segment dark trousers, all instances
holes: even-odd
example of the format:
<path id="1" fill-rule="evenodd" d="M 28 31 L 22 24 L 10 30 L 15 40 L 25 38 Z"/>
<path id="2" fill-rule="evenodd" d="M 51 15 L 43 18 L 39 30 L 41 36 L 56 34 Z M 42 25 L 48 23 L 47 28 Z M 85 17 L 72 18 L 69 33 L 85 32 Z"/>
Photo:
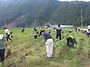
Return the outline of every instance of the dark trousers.
<path id="1" fill-rule="evenodd" d="M 86 33 L 89 38 L 90 33 L 88 32 L 86 32 Z"/>
<path id="2" fill-rule="evenodd" d="M 50 30 L 49 33 L 51 33 Z"/>
<path id="3" fill-rule="evenodd" d="M 0 49 L 0 54 L 1 62 L 4 61 L 4 57 L 5 49 Z"/>
<path id="4" fill-rule="evenodd" d="M 38 38 L 37 37 L 37 35 L 34 35 L 34 39 Z"/>
<path id="5" fill-rule="evenodd" d="M 70 42 L 72 42 L 72 46 L 74 49 L 74 43 L 76 43 L 77 44 L 75 39 L 70 38 L 72 37 L 67 37 L 67 44 L 70 49 L 69 41 Z"/>
<path id="6" fill-rule="evenodd" d="M 12 38 L 11 40 L 10 35 L 7 35 L 6 39 L 7 37 L 7 42 L 8 40 L 8 39 L 12 41 Z"/>
<path id="7" fill-rule="evenodd" d="M 24 32 L 24 30 L 23 28 L 21 32 Z"/>
<path id="8" fill-rule="evenodd" d="M 59 34 L 58 35 L 57 33 L 56 38 L 60 37 L 59 38 L 61 41 L 61 33 Z"/>

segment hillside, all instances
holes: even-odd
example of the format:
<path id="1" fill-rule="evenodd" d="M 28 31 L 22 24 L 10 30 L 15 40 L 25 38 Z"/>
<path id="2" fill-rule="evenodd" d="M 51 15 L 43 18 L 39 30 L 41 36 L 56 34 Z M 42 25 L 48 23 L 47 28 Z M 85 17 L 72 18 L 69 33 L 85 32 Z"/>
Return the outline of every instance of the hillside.
<path id="1" fill-rule="evenodd" d="M 0 1 L 0 26 L 4 26 L 6 21 L 7 25 L 10 24 L 12 24 L 14 22 L 15 25 L 11 27 L 26 27 L 26 25 L 29 27 L 41 26 L 45 23 L 50 22 L 48 23 L 64 24 L 73 24 L 74 26 L 78 25 L 76 26 L 80 26 L 81 20 L 81 9 L 83 12 L 83 24 L 86 25 L 90 24 L 90 12 L 89 14 L 90 10 L 90 2 L 82 2 L 84 1 L 78 2 L 63 2 L 56 0 L 9 0 L 5 1 Z M 22 18 L 18 18 L 21 16 L 24 15 L 24 17 Z M 10 25 L 9 26 L 10 28 Z"/>

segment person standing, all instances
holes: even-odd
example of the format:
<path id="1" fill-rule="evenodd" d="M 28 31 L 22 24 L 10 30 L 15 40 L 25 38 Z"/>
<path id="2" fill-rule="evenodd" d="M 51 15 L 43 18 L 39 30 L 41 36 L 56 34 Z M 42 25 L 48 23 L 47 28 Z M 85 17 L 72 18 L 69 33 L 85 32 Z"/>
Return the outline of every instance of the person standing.
<path id="1" fill-rule="evenodd" d="M 35 40 L 37 37 L 37 31 L 35 27 L 33 31 L 34 37 Z"/>
<path id="2" fill-rule="evenodd" d="M 8 45 L 8 41 L 6 39 L 4 35 L 0 34 L 0 53 L 1 61 L 0 62 L 2 62 L 3 64 L 4 59 L 4 55 L 5 51 L 4 42 L 6 42 L 8 48 L 9 46 Z"/>
<path id="3" fill-rule="evenodd" d="M 48 31 L 50 34 L 51 32 L 51 30 L 49 26 Z"/>
<path id="4" fill-rule="evenodd" d="M 8 39 L 12 41 L 12 39 L 10 37 L 10 32 L 7 28 L 3 28 L 5 29 L 5 32 L 7 36 L 6 35 L 7 42 L 8 40 Z"/>
<path id="5" fill-rule="evenodd" d="M 52 58 L 53 52 L 53 40 L 50 34 L 49 33 L 45 33 L 43 29 L 42 32 L 41 30 L 39 37 L 41 34 L 44 38 L 46 43 L 46 46 L 47 58 Z"/>
<path id="6" fill-rule="evenodd" d="M 60 37 L 59 38 L 61 41 L 61 30 L 62 30 L 59 24 L 58 27 L 56 29 L 56 38 Z"/>
<path id="7" fill-rule="evenodd" d="M 77 33 L 77 27 L 76 25 L 75 30 Z"/>

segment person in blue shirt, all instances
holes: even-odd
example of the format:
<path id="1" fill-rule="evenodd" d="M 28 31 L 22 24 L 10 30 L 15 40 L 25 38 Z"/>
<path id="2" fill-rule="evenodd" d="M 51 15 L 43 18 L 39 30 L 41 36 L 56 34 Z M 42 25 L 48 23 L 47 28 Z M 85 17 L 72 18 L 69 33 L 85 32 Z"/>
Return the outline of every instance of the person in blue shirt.
<path id="1" fill-rule="evenodd" d="M 53 50 L 53 40 L 50 34 L 45 32 L 44 31 L 43 29 L 42 32 L 41 30 L 39 37 L 41 34 L 44 38 L 46 43 L 46 46 L 47 58 L 52 58 Z"/>
<path id="2" fill-rule="evenodd" d="M 56 38 L 60 37 L 59 38 L 61 41 L 61 30 L 62 30 L 59 24 L 58 27 L 56 29 Z"/>

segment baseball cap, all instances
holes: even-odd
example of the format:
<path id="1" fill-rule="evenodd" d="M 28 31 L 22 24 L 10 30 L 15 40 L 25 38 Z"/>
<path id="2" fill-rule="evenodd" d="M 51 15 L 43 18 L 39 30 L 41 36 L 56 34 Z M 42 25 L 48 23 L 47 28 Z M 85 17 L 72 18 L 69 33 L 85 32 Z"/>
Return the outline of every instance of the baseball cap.
<path id="1" fill-rule="evenodd" d="M 44 30 L 41 30 L 39 36 L 40 36 L 43 31 L 44 33 Z"/>

